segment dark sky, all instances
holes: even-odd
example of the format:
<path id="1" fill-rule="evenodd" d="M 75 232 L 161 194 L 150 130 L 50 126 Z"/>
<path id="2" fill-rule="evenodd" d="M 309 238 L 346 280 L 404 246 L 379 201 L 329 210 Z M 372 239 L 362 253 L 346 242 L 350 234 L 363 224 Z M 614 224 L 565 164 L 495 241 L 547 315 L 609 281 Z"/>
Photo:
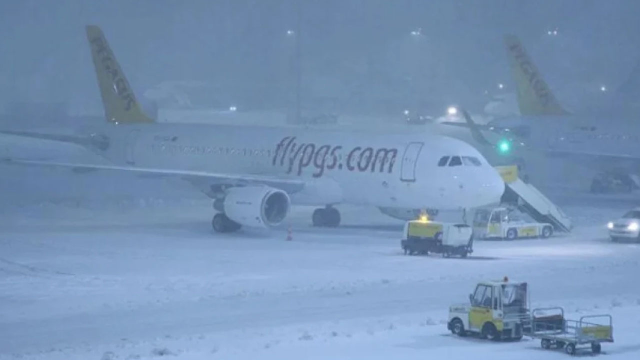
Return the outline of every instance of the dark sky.
<path id="1" fill-rule="evenodd" d="M 397 92 L 406 87 L 407 76 L 419 80 L 415 89 L 425 96 L 447 100 L 460 97 L 466 101 L 501 82 L 509 83 L 509 75 L 501 38 L 506 32 L 519 35 L 552 86 L 562 93 L 582 83 L 605 83 L 613 88 L 625 79 L 640 57 L 640 47 L 638 43 L 640 2 L 632 0 L 428 0 L 300 0 L 302 67 L 306 84 L 329 79 L 353 88 L 358 84 L 367 91 Z M 77 107 L 97 107 L 99 99 L 83 27 L 89 23 L 101 26 L 126 73 L 138 93 L 167 80 L 201 80 L 224 86 L 239 86 L 246 92 L 259 92 L 286 84 L 292 47 L 285 31 L 296 27 L 296 0 L 54 0 L 3 0 L 0 4 L 0 93 L 7 100 L 66 101 Z M 420 44 L 410 35 L 415 29 L 421 29 Z M 556 29 L 559 36 L 548 36 L 547 31 Z"/>

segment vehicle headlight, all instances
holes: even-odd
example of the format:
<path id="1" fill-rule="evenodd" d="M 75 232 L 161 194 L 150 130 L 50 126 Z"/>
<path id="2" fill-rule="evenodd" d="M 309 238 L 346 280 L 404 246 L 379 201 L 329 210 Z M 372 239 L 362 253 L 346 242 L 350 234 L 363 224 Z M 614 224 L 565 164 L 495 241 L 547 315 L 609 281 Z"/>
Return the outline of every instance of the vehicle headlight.
<path id="1" fill-rule="evenodd" d="M 628 230 L 630 230 L 634 231 L 639 229 L 639 224 L 635 222 L 628 225 Z"/>
<path id="2" fill-rule="evenodd" d="M 613 229 L 614 225 L 613 222 L 608 222 L 607 227 L 609 229 Z"/>

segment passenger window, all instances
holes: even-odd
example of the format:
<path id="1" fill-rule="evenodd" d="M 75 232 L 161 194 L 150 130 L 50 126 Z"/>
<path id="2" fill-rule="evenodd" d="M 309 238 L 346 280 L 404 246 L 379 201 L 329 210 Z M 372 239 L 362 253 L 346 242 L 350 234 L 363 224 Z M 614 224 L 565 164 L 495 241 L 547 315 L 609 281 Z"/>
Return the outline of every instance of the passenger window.
<path id="1" fill-rule="evenodd" d="M 446 166 L 448 161 L 450 157 L 448 156 L 444 156 L 439 160 L 438 165 L 440 167 Z"/>
<path id="2" fill-rule="evenodd" d="M 458 156 L 453 156 L 450 161 L 448 166 L 460 166 L 462 165 L 462 161 L 460 157 Z"/>
<path id="3" fill-rule="evenodd" d="M 462 159 L 465 166 L 481 166 L 481 163 L 477 158 L 468 156 L 463 156 Z"/>

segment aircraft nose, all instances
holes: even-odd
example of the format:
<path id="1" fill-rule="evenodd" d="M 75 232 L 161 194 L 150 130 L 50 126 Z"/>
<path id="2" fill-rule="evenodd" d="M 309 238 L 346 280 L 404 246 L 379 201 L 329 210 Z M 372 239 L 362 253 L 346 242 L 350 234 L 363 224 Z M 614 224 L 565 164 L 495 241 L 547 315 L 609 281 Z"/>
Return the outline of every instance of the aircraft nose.
<path id="1" fill-rule="evenodd" d="M 480 206 L 482 206 L 495 203 L 499 203 L 503 194 L 505 190 L 505 184 L 502 178 L 498 172 L 493 168 L 489 168 L 485 170 L 485 174 L 482 178 L 482 183 L 480 189 L 481 194 L 477 197 L 486 203 Z"/>

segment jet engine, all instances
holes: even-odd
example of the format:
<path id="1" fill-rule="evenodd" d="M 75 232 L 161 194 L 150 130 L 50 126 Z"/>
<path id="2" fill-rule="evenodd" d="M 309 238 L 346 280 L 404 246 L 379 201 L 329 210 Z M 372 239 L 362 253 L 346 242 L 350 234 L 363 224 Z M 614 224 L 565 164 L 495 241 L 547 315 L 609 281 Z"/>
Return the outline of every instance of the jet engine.
<path id="1" fill-rule="evenodd" d="M 223 210 L 227 217 L 233 221 L 241 225 L 251 227 L 261 227 L 265 228 L 279 225 L 285 219 L 288 214 L 290 206 L 290 199 L 286 192 L 266 186 L 248 186 L 244 187 L 233 187 L 227 190 L 223 205 Z"/>

